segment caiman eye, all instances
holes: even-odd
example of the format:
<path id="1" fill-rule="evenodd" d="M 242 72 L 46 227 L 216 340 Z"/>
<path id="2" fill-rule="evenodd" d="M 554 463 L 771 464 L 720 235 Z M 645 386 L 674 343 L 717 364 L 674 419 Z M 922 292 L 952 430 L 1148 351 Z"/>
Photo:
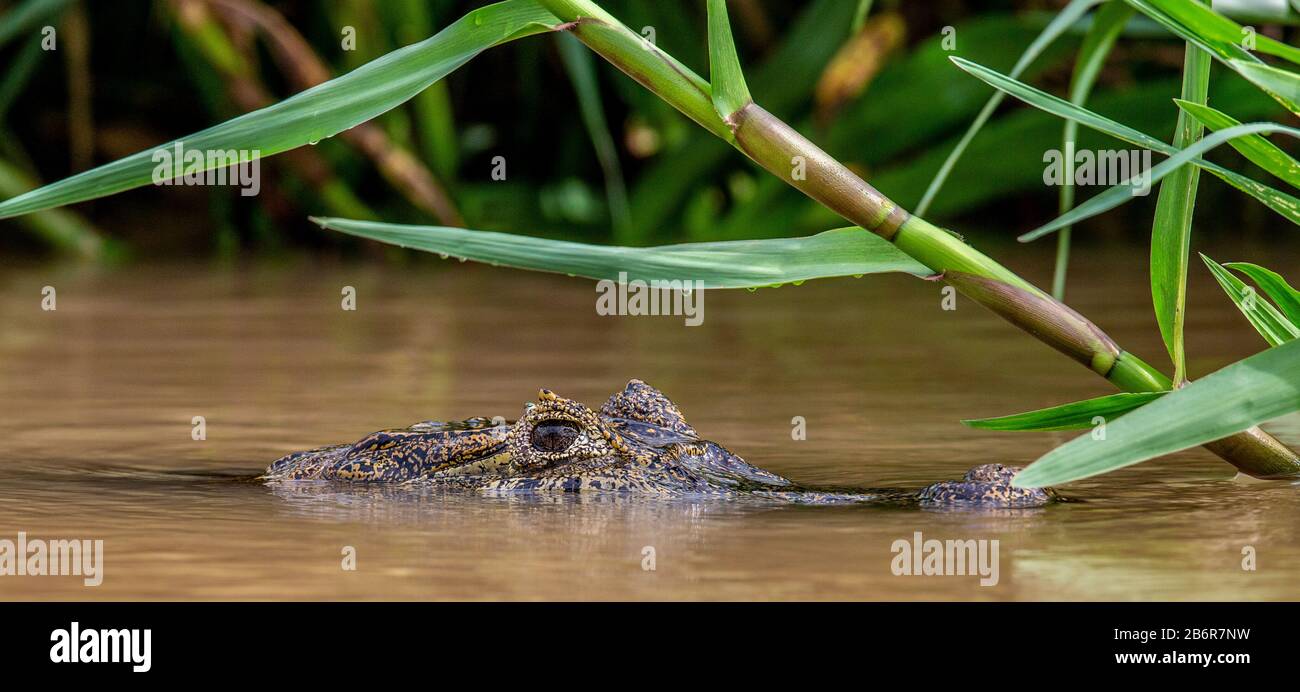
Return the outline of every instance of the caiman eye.
<path id="1" fill-rule="evenodd" d="M 546 420 L 538 423 L 532 429 L 530 441 L 533 448 L 538 451 L 555 453 L 567 450 L 579 436 L 579 428 L 575 423 L 565 420 Z"/>

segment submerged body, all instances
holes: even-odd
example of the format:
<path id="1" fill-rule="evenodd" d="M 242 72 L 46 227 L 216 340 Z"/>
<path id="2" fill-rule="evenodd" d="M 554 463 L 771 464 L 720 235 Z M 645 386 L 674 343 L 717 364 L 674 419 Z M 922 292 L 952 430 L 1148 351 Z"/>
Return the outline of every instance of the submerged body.
<path id="1" fill-rule="evenodd" d="M 655 388 L 634 379 L 623 390 L 612 395 L 598 412 L 542 389 L 537 404 L 527 404 L 523 416 L 514 423 L 477 418 L 453 423 L 428 421 L 405 428 L 374 432 L 357 442 L 292 453 L 271 464 L 263 478 L 270 481 L 319 480 L 428 483 L 491 492 L 598 491 L 671 495 L 758 496 L 809 504 L 857 502 L 915 502 L 930 506 L 1039 507 L 1055 499 L 1051 490 L 1014 488 L 1010 482 L 1016 470 L 996 463 L 974 468 L 960 481 L 936 483 L 916 494 L 887 490 L 823 490 L 798 486 L 785 478 L 752 465 L 715 442 L 701 438 L 672 402 Z"/>

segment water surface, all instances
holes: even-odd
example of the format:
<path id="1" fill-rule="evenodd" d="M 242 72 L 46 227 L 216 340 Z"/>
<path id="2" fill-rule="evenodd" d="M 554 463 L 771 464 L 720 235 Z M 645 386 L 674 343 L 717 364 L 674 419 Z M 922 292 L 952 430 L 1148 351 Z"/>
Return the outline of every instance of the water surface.
<path id="1" fill-rule="evenodd" d="M 121 269 L 7 268 L 0 275 L 0 537 L 104 539 L 104 581 L 91 589 L 74 577 L 0 577 L 2 599 L 1292 599 L 1300 597 L 1300 487 L 1244 482 L 1208 452 L 1195 450 L 1067 487 L 1081 502 L 1022 512 L 945 512 L 858 507 L 806 507 L 589 495 L 535 499 L 335 487 L 271 488 L 246 480 L 282 454 L 421 420 L 501 415 L 513 419 L 540 386 L 596 406 L 631 377 L 645 379 L 673 397 L 700 432 L 765 468 L 807 484 L 917 488 L 987 462 L 1026 464 L 1069 435 L 988 433 L 963 428 L 960 418 L 1002 414 L 1110 392 L 1106 383 L 964 300 L 944 312 L 938 286 L 902 276 L 835 280 L 759 292 L 709 292 L 702 327 L 685 327 L 680 318 L 600 317 L 590 281 L 451 263 L 408 267 L 328 265 L 278 268 L 177 265 Z M 1071 302 L 1133 351 L 1162 363 L 1139 254 L 1094 254 L 1078 261 Z M 891 543 L 919 531 L 927 538 L 1000 540 L 1000 582 L 983 588 L 975 577 L 900 577 L 890 573 Z M 1211 284 L 1197 280 L 1190 326 L 1192 370 L 1202 375 L 1263 345 Z M 357 288 L 357 311 L 340 309 L 343 286 Z M 41 311 L 41 289 L 57 288 L 57 310 Z M 1258 554 L 1257 571 L 1241 570 L 1244 545 Z M 341 569 L 343 546 L 356 549 L 357 570 Z M 792 440 L 792 418 L 806 420 L 807 440 Z M 1300 444 L 1300 427 L 1283 420 L 1279 433 Z M 195 416 L 206 420 L 206 440 L 191 439 Z M 655 571 L 641 569 L 645 547 L 655 549 Z"/>

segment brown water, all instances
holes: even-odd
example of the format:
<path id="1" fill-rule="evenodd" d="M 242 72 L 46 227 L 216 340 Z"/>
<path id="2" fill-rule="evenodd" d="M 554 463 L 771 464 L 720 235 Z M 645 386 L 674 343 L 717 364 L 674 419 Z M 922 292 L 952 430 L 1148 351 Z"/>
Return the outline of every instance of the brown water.
<path id="1" fill-rule="evenodd" d="M 863 507 L 775 507 L 747 503 L 588 496 L 534 500 L 396 492 L 381 488 L 277 490 L 244 480 L 287 451 L 357 438 L 373 430 L 428 418 L 513 417 L 541 386 L 595 405 L 631 377 L 646 379 L 673 397 L 700 431 L 760 465 L 803 483 L 916 488 L 986 462 L 1028 463 L 1068 435 L 998 434 L 965 429 L 959 418 L 1006 413 L 1109 392 L 1105 383 L 962 299 L 953 313 L 940 310 L 939 286 L 900 276 L 836 280 L 777 290 L 708 293 L 703 326 L 684 327 L 680 318 L 598 317 L 591 282 L 452 263 L 408 269 L 362 266 L 226 269 L 195 265 L 113 270 L 10 268 L 0 275 L 0 537 L 103 539 L 104 583 L 87 588 L 78 577 L 0 576 L 0 599 L 1290 599 L 1300 597 L 1300 487 L 1236 481 L 1232 469 L 1200 449 L 1067 487 L 1082 502 L 1023 512 L 944 512 Z M 1121 343 L 1157 362 L 1162 351 L 1145 298 L 1143 267 L 1117 253 L 1079 262 L 1071 302 L 1105 326 Z M 982 588 L 976 576 L 910 577 L 891 574 L 891 544 L 916 532 L 936 539 L 999 539 L 999 584 Z M 1203 374 L 1262 346 L 1214 287 L 1193 286 L 1192 371 Z M 357 311 L 339 309 L 344 285 L 357 288 Z M 41 311 L 41 289 L 57 289 L 57 310 Z M 1243 545 L 1257 551 L 1258 570 L 1241 569 Z M 357 570 L 341 569 L 343 546 L 356 548 Z M 206 418 L 206 441 L 190 439 L 194 416 Z M 807 440 L 791 439 L 794 416 L 806 418 Z M 1300 443 L 1300 427 L 1283 420 L 1279 434 Z M 655 548 L 655 571 L 642 570 L 642 550 Z"/>

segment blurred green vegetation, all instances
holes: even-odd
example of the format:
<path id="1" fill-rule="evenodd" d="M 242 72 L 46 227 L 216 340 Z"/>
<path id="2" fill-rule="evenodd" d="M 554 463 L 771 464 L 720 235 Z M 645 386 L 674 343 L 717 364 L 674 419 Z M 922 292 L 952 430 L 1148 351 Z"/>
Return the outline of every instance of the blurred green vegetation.
<path id="1" fill-rule="evenodd" d="M 397 253 L 317 229 L 308 214 L 524 232 L 581 241 L 629 244 L 807 235 L 844 222 L 746 160 L 587 51 L 567 51 L 560 36 L 538 36 L 489 51 L 418 97 L 347 135 L 262 162 L 262 194 L 247 199 L 232 188 L 153 187 L 0 223 L 0 254 L 11 256 L 130 254 L 134 257 Z M 118 2 L 12 0 L 0 8 L 0 199 L 194 131 L 282 98 L 429 35 L 483 2 L 444 0 L 126 0 Z M 1064 3 L 1059 0 L 912 2 L 877 0 L 858 29 L 856 0 L 732 0 L 736 38 L 753 96 L 906 207 L 912 207 L 992 90 L 948 62 L 953 54 L 1006 72 Z M 980 233 L 982 242 L 1005 240 L 1057 216 L 1057 190 L 1042 184 L 1043 151 L 1060 147 L 1061 121 L 1019 104 L 1005 102 L 959 162 L 927 216 Z M 1183 43 L 1137 20 L 1127 28 L 1101 74 L 1088 108 L 1167 141 L 1174 131 Z M 688 0 L 609 0 L 601 4 L 633 28 L 647 27 L 657 45 L 707 75 L 705 3 Z M 1239 237 L 1266 233 L 1276 220 L 1223 184 L 1204 185 L 1197 223 Z M 1272 100 L 1241 79 L 1213 79 L 1209 101 L 1237 120 L 1294 120 Z M 1021 79 L 1064 95 L 1085 26 L 1079 26 L 1046 50 Z M 1081 242 L 1147 241 L 1153 197 L 1089 222 Z M 1079 148 L 1127 148 L 1101 135 L 1084 132 Z M 1212 157 L 1237 170 L 1257 171 L 1227 147 Z M 508 179 L 495 182 L 490 175 L 497 155 L 505 158 Z M 57 49 L 42 49 L 45 26 L 56 27 Z"/>

